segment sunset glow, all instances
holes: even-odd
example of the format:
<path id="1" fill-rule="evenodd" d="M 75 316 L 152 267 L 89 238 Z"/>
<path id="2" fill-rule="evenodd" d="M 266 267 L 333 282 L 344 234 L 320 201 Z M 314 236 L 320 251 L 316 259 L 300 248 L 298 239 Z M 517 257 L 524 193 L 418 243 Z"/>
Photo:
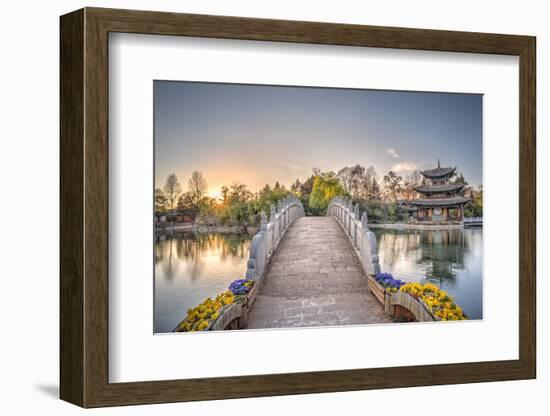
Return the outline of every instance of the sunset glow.
<path id="1" fill-rule="evenodd" d="M 337 171 L 343 167 L 357 164 L 374 167 L 381 179 L 391 169 L 403 176 L 415 169 L 433 168 L 437 160 L 459 166 L 466 179 L 475 186 L 482 183 L 481 95 L 461 94 L 393 92 L 385 91 L 245 85 L 208 83 L 155 81 L 155 181 L 157 187 L 162 187 L 168 175 L 175 172 L 185 192 L 190 174 L 196 169 L 203 174 L 208 184 L 208 195 L 217 198 L 221 195 L 221 186 L 242 182 L 253 192 L 277 181 L 288 188 L 297 178 L 302 181 L 309 177 L 314 167 L 324 171 Z"/>

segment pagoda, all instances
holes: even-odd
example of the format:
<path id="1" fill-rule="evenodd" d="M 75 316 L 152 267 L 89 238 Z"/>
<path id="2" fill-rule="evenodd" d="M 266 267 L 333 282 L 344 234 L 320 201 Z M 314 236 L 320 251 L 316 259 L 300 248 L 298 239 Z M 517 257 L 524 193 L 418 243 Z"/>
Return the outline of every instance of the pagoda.
<path id="1" fill-rule="evenodd" d="M 441 167 L 438 159 L 438 164 L 437 168 L 426 170 L 420 172 L 424 178 L 423 184 L 419 186 L 414 187 L 414 190 L 420 194 L 419 198 L 408 201 L 414 212 L 413 223 L 427 225 L 463 225 L 464 205 L 468 203 L 471 199 L 457 194 L 464 188 L 465 183 L 451 183 L 450 179 L 455 175 L 456 167 Z"/>

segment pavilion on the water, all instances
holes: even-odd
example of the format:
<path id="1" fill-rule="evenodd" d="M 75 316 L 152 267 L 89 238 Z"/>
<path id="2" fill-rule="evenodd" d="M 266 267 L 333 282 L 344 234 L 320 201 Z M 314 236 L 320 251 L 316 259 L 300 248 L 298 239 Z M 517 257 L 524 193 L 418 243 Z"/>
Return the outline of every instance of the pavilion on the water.
<path id="1" fill-rule="evenodd" d="M 425 179 L 422 184 L 413 188 L 420 194 L 419 198 L 408 201 L 413 211 L 413 222 L 418 224 L 431 225 L 445 225 L 462 224 L 464 215 L 464 205 L 471 201 L 469 198 L 457 194 L 464 188 L 465 183 L 451 183 L 451 178 L 455 175 L 456 167 L 441 167 L 438 159 L 438 167 L 420 172 Z"/>

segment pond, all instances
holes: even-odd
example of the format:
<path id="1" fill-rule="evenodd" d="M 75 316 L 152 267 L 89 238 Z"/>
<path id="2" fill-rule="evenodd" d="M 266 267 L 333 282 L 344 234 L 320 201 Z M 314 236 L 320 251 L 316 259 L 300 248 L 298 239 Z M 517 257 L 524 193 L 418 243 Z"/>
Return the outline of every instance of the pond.
<path id="1" fill-rule="evenodd" d="M 212 233 L 206 234 L 184 233 L 177 233 L 170 235 L 158 237 L 155 246 L 155 300 L 154 329 L 155 333 L 171 332 L 180 321 L 185 318 L 187 309 L 195 306 L 206 298 L 215 296 L 219 293 L 225 291 L 233 280 L 244 277 L 249 254 L 250 241 L 252 236 L 245 234 L 224 234 Z"/>
<path id="2" fill-rule="evenodd" d="M 482 319 L 482 255 L 483 249 L 482 228 L 466 228 L 449 230 L 406 230 L 372 229 L 377 238 L 381 270 L 387 272 L 404 281 L 433 282 L 455 298 L 456 302 L 461 306 L 470 319 Z"/>

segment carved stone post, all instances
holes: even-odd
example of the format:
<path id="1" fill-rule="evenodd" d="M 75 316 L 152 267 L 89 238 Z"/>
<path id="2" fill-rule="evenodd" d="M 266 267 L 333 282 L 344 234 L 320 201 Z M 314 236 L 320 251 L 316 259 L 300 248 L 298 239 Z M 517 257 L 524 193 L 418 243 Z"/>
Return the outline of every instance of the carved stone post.
<path id="1" fill-rule="evenodd" d="M 272 203 L 270 206 L 270 219 L 269 221 L 272 225 L 275 221 L 276 217 L 276 208 L 274 204 Z"/>
<path id="2" fill-rule="evenodd" d="M 352 233 L 352 228 L 353 210 L 353 204 L 351 198 L 349 201 L 348 210 L 348 214 L 347 212 L 348 218 L 348 233 L 351 237 Z"/>
<path id="3" fill-rule="evenodd" d="M 265 232 L 266 230 L 267 232 L 267 218 L 266 214 L 262 209 L 260 216 L 261 214 L 261 223 L 260 230 Z"/>
<path id="4" fill-rule="evenodd" d="M 282 222 L 283 220 L 282 215 L 283 215 L 282 211 L 283 209 L 282 200 L 279 200 L 277 204 L 278 220 L 278 238 L 279 240 L 281 236 L 283 231 Z"/>
<path id="5" fill-rule="evenodd" d="M 380 273 L 379 257 L 377 253 L 377 242 L 376 237 L 372 231 L 368 231 L 367 236 L 369 241 L 370 249 L 370 254 L 372 266 L 372 270 L 374 274 L 376 274 Z"/>
<path id="6" fill-rule="evenodd" d="M 347 217 L 346 213 L 347 209 L 347 202 L 346 198 L 343 198 L 341 207 L 342 209 L 342 222 L 344 226 L 344 230 L 347 230 L 348 225 L 347 224 Z"/>
<path id="7" fill-rule="evenodd" d="M 366 211 L 362 213 L 361 220 L 361 245 L 360 249 L 361 257 L 362 259 L 366 257 L 366 249 L 368 245 L 367 235 L 365 234 L 369 231 L 368 228 L 368 219 Z"/>

